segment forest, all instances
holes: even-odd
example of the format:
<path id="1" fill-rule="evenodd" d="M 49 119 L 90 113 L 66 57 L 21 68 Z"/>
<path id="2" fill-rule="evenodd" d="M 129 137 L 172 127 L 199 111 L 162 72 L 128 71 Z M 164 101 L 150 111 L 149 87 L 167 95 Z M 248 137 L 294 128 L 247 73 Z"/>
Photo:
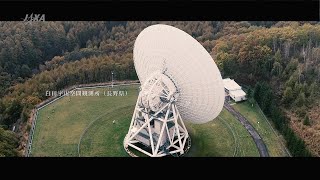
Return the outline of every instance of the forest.
<path id="1" fill-rule="evenodd" d="M 84 22 L 40 22 L 29 24 L 21 22 L 0 22 L 0 156 L 22 156 L 30 128 L 30 114 L 35 105 L 46 99 L 45 90 L 59 90 L 77 84 L 104 82 L 111 81 L 111 71 L 114 71 L 116 80 L 137 80 L 132 57 L 134 41 L 140 32 L 149 25 L 161 23 L 171 25 L 184 30 L 198 40 L 212 56 L 216 62 L 224 78 L 229 77 L 235 80 L 252 91 L 251 96 L 257 102 L 276 128 L 283 136 L 289 149 L 293 156 L 320 156 L 320 100 L 320 24 L 316 22 L 249 21 L 233 22 L 208 21 L 204 22 L 196 21 L 155 22 L 151 21 L 135 22 Z"/>

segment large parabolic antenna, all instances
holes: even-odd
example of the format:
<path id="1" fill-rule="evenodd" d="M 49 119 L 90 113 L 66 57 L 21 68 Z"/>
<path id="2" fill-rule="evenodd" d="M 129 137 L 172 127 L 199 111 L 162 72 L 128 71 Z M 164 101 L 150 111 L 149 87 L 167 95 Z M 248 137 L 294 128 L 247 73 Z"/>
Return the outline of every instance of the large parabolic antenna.
<path id="1" fill-rule="evenodd" d="M 166 25 L 159 24 L 150 26 L 143 30 L 138 36 L 135 42 L 133 55 L 135 68 L 139 79 L 141 83 L 141 88 L 127 136 L 125 137 L 124 144 L 125 149 L 132 155 L 128 148 L 131 147 L 149 156 L 158 157 L 169 155 L 182 155 L 189 149 L 191 141 L 183 121 L 199 124 L 208 122 L 216 118 L 222 110 L 224 102 L 224 91 L 222 79 L 220 72 L 211 56 L 201 44 L 188 34 L 177 28 Z"/>

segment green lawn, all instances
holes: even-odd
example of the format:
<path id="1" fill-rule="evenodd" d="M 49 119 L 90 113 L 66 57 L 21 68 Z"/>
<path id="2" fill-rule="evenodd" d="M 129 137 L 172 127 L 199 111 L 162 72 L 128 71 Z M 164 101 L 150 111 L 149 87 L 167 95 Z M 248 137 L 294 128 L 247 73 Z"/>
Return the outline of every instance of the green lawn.
<path id="1" fill-rule="evenodd" d="M 78 151 L 78 143 L 80 142 L 79 150 L 81 156 L 99 156 L 124 157 L 128 156 L 123 147 L 123 140 L 128 130 L 138 93 L 138 86 L 125 86 L 128 92 L 128 96 L 103 96 L 103 91 L 108 90 L 105 88 L 97 88 L 92 90 L 100 91 L 100 96 L 92 97 L 70 97 L 65 97 L 60 99 L 40 110 L 34 137 L 31 156 L 79 156 Z M 215 157 L 218 156 L 230 157 L 235 156 L 260 156 L 253 141 L 249 134 L 241 124 L 227 111 L 223 110 L 217 119 L 208 123 L 199 125 L 187 123 L 186 125 L 190 135 L 192 144 L 190 151 L 186 156 L 194 156 L 198 157 L 211 156 Z M 271 147 L 276 146 L 277 142 L 268 141 Z M 262 134 L 263 138 L 269 134 Z M 242 108 L 241 104 L 235 106 Z M 272 150 L 271 155 L 276 155 Z M 252 114 L 257 114 L 257 111 Z M 268 128 L 263 126 L 262 128 Z"/>
<path id="2" fill-rule="evenodd" d="M 252 157 L 258 157 L 259 155 L 258 151 L 252 139 L 249 134 L 239 121 L 236 120 L 227 110 L 223 109 L 219 116 L 214 120 L 210 122 L 203 124 L 193 124 L 189 123 L 187 124 L 188 132 L 190 133 L 192 144 L 189 154 L 186 156 L 193 156 L 200 157 L 211 156 L 234 157 L 232 156 L 241 157 L 247 156 Z"/>
<path id="3" fill-rule="evenodd" d="M 288 155 L 285 150 L 285 149 L 282 145 L 279 138 L 272 130 L 266 119 L 264 117 L 259 111 L 258 107 L 256 105 L 252 106 L 249 102 L 250 101 L 246 101 L 244 102 L 238 103 L 232 106 L 245 117 L 247 118 L 250 123 L 251 123 L 261 136 L 266 145 L 268 149 L 270 157 L 271 156 L 280 156 L 280 157 L 284 156 L 288 156 Z"/>
<path id="4" fill-rule="evenodd" d="M 80 148 L 80 156 L 115 156 L 119 157 L 124 156 L 130 156 L 126 152 L 123 147 L 123 141 L 129 127 L 132 115 L 134 109 L 134 105 L 130 105 L 130 106 L 119 108 L 114 111 L 103 116 L 90 126 L 84 135 L 81 141 Z M 115 123 L 112 122 L 115 121 Z"/>
<path id="5" fill-rule="evenodd" d="M 100 96 L 93 96 L 87 97 L 79 96 L 71 97 L 71 101 L 69 102 L 70 97 L 65 97 L 60 99 L 40 110 L 35 131 L 31 155 L 34 156 L 78 156 L 77 146 L 78 146 L 79 139 L 86 128 L 90 123 L 105 113 L 109 113 L 116 112 L 117 109 L 126 107 L 129 105 L 135 105 L 138 91 L 137 90 L 138 86 L 124 86 L 122 89 L 126 88 L 128 92 L 127 96 L 104 96 L 103 92 L 108 90 L 104 88 L 93 89 L 96 91 L 100 91 Z M 128 113 L 133 113 L 130 109 Z"/>
<path id="6" fill-rule="evenodd" d="M 222 120 L 226 121 L 228 125 L 232 128 L 235 135 L 237 139 L 237 147 L 236 156 L 241 157 L 258 157 L 259 155 L 259 153 L 254 142 L 252 138 L 249 134 L 247 130 L 243 127 L 241 123 L 232 116 L 228 111 L 224 109 L 219 116 L 220 116 Z"/>

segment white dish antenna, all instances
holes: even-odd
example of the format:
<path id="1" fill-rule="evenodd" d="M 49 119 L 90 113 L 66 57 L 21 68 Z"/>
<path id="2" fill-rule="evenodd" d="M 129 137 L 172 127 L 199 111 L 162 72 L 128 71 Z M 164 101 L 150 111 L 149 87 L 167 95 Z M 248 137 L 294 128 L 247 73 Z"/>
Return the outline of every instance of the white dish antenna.
<path id="1" fill-rule="evenodd" d="M 222 110 L 225 98 L 222 78 L 220 72 L 211 56 L 201 44 L 188 34 L 181 30 L 171 26 L 158 24 L 150 26 L 143 30 L 138 36 L 135 42 L 133 55 L 135 68 L 139 79 L 141 83 L 141 90 L 129 130 L 124 142 L 125 147 L 130 146 L 150 156 L 163 156 L 169 154 L 179 153 L 184 154 L 186 142 L 190 142 L 190 138 L 184 125 L 183 120 L 198 124 L 205 123 L 216 118 Z M 150 147 L 151 151 L 149 152 L 133 144 L 138 142 Z M 171 121 L 175 125 L 168 125 Z"/>

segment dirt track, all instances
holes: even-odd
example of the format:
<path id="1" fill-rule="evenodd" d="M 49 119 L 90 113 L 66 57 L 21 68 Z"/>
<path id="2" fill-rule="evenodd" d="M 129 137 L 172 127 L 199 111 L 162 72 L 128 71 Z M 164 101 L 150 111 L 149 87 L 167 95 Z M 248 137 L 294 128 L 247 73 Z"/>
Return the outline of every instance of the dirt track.
<path id="1" fill-rule="evenodd" d="M 261 137 L 258 133 L 250 123 L 247 119 L 238 112 L 227 102 L 225 102 L 224 106 L 233 116 L 237 118 L 240 122 L 246 129 L 249 133 L 250 135 L 253 139 L 258 149 L 261 158 L 262 157 L 269 157 L 269 154 L 266 146 Z"/>

